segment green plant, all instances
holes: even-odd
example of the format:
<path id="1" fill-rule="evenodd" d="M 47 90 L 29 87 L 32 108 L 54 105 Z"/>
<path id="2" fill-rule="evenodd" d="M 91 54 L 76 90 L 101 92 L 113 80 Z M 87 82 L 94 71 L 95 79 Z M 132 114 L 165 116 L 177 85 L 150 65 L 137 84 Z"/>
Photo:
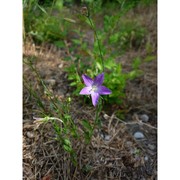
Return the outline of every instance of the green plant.
<path id="1" fill-rule="evenodd" d="M 64 40 L 67 34 L 67 29 L 69 29 L 68 27 L 70 24 L 65 21 L 64 20 L 62 14 L 66 14 L 66 10 L 63 10 L 61 6 L 59 5 L 59 1 L 53 2 L 51 6 L 41 5 L 40 6 L 37 0 L 30 0 L 28 1 L 24 1 L 23 6 L 23 10 L 24 28 L 25 36 L 31 36 L 35 42 L 40 43 L 45 42 L 49 42 L 53 43 L 56 42 L 55 44 L 60 40 Z"/>
<path id="2" fill-rule="evenodd" d="M 81 124 L 83 128 L 83 134 L 79 130 L 77 124 L 75 124 L 73 119 L 72 119 L 70 110 L 71 108 L 71 97 L 67 97 L 64 101 L 60 101 L 57 97 L 55 97 L 46 84 L 43 80 L 35 66 L 35 59 L 33 58 L 24 58 L 24 64 L 28 66 L 30 68 L 31 72 L 34 77 L 34 82 L 35 80 L 37 85 L 38 84 L 39 89 L 34 88 L 32 82 L 27 79 L 25 75 L 24 74 L 23 81 L 24 87 L 27 89 L 30 95 L 36 102 L 39 108 L 40 116 L 43 116 L 41 117 L 34 117 L 36 123 L 40 125 L 49 122 L 51 123 L 54 129 L 54 131 L 56 135 L 55 139 L 59 142 L 60 146 L 63 147 L 64 151 L 70 154 L 70 157 L 75 166 L 76 164 L 77 166 L 77 153 L 73 147 L 74 142 L 77 140 L 83 140 L 86 142 L 84 143 L 89 143 L 93 134 L 94 130 L 97 125 L 100 125 L 99 116 L 100 113 L 102 108 L 101 101 L 100 99 L 99 102 L 95 116 L 95 120 L 93 124 L 89 123 L 89 121 L 85 119 L 82 120 Z M 45 102 L 46 99 L 46 104 Z"/>
<path id="3" fill-rule="evenodd" d="M 116 54 L 111 51 L 113 45 L 120 41 L 125 46 L 124 50 L 130 46 L 129 37 L 131 40 L 131 36 L 128 35 L 128 32 L 132 32 L 132 27 L 135 28 L 132 23 L 131 26 L 126 25 L 123 31 L 113 33 L 117 31 L 117 25 L 119 20 L 118 16 L 114 16 L 110 17 L 105 15 L 105 20 L 104 29 L 97 31 L 94 24 L 92 20 L 86 12 L 87 17 L 86 21 L 94 32 L 95 36 L 94 47 L 91 53 L 88 49 L 89 58 L 87 63 L 82 57 L 75 58 L 77 59 L 72 61 L 71 65 L 65 70 L 68 72 L 68 77 L 71 86 L 75 87 L 73 94 L 78 96 L 80 91 L 82 88 L 82 83 L 80 75 L 84 73 L 89 75 L 91 77 L 95 77 L 99 72 L 105 71 L 105 81 L 104 83 L 113 93 L 109 95 L 108 99 L 108 103 L 113 104 L 121 104 L 125 96 L 125 91 L 126 83 L 128 79 L 133 79 L 141 75 L 142 71 L 139 70 L 139 66 L 141 62 L 139 58 L 135 58 L 132 65 L 132 70 L 126 73 L 122 71 L 122 67 L 121 63 L 116 61 Z M 102 43 L 103 40 L 108 39 L 108 36 L 110 40 L 114 36 L 114 42 L 108 43 L 109 51 Z M 122 34 L 127 34 L 127 38 L 123 43 L 119 38 L 123 38 Z M 79 45 L 82 44 L 82 37 L 81 39 L 73 41 L 74 43 Z M 125 42 L 129 42 L 129 45 L 125 45 Z M 103 98 L 107 101 L 107 96 Z M 86 47 L 83 49 L 86 50 Z"/>
<path id="4" fill-rule="evenodd" d="M 142 60 L 138 57 L 137 57 L 133 59 L 132 65 L 132 69 L 127 75 L 128 79 L 132 80 L 142 75 L 143 73 L 142 69 L 141 71 L 140 68 L 141 63 L 142 65 Z"/>
<path id="5" fill-rule="evenodd" d="M 37 104 L 40 109 L 41 114 L 42 118 L 36 118 L 35 116 L 36 122 L 37 123 L 42 123 L 51 122 L 52 125 L 57 136 L 56 135 L 56 140 L 58 141 L 65 151 L 69 153 L 74 164 L 76 164 L 76 153 L 74 149 L 73 148 L 73 139 L 79 139 L 80 135 L 78 131 L 77 126 L 72 119 L 71 114 L 70 116 L 71 97 L 68 97 L 65 101 L 61 101 L 56 97 L 53 95 L 51 91 L 50 91 L 41 77 L 33 63 L 32 59 L 28 59 L 26 58 L 25 57 L 24 62 L 31 70 L 32 74 L 34 74 L 34 76 L 41 89 L 37 90 L 32 88 L 31 82 L 28 81 L 24 75 L 24 86 L 37 103 Z M 50 103 L 49 104 L 48 106 L 44 104 L 44 100 L 43 97 L 47 99 L 46 103 Z"/>

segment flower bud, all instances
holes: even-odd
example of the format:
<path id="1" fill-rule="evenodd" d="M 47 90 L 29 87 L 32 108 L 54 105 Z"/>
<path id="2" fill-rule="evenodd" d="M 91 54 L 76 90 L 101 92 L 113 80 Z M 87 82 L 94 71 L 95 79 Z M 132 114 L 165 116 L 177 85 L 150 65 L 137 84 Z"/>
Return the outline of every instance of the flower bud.
<path id="1" fill-rule="evenodd" d="M 83 6 L 85 7 L 82 7 L 81 11 L 82 15 L 86 16 L 87 18 L 89 15 L 89 13 L 87 7 Z"/>

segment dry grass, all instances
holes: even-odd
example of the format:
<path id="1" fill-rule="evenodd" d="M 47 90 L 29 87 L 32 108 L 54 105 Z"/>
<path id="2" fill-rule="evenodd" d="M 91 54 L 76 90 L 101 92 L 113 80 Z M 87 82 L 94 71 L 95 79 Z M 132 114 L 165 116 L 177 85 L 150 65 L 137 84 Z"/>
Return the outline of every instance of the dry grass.
<path id="1" fill-rule="evenodd" d="M 78 163 L 77 167 L 73 166 L 69 156 L 62 148 L 58 142 L 54 140 L 54 132 L 51 124 L 41 124 L 37 129 L 37 125 L 32 123 L 32 121 L 28 121 L 24 122 L 23 150 L 24 158 L 23 156 L 24 168 L 24 179 L 41 179 L 49 177 L 49 179 L 121 179 L 129 177 L 129 179 L 139 179 L 137 178 L 154 179 L 156 176 L 156 151 L 146 148 L 146 143 L 149 144 L 156 141 L 156 130 L 151 127 L 136 124 L 138 128 L 145 130 L 148 138 L 143 141 L 136 141 L 133 137 L 131 128 L 135 126 L 128 124 L 121 123 L 118 118 L 113 115 L 112 116 L 104 115 L 103 125 L 101 131 L 95 130 L 95 134 L 92 138 L 91 143 L 87 145 L 81 141 L 73 141 L 73 147 L 77 153 L 77 157 Z M 148 160 L 144 157 L 149 157 Z"/>

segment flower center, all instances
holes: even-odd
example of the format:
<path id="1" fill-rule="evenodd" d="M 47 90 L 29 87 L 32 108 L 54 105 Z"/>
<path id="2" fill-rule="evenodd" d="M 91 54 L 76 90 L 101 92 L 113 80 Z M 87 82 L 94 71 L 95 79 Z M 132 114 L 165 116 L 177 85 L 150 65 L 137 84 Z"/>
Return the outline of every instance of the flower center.
<path id="1" fill-rule="evenodd" d="M 91 91 L 96 92 L 98 89 L 98 87 L 94 85 L 94 87 L 93 85 Z"/>

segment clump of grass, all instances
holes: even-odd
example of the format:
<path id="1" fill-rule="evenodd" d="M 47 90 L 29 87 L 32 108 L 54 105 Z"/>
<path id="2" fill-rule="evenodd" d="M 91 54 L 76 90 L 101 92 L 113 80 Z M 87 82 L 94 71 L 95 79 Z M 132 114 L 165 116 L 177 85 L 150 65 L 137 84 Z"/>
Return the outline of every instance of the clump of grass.
<path id="1" fill-rule="evenodd" d="M 38 91 L 35 89 L 33 89 L 31 82 L 29 82 L 24 76 L 24 87 L 28 90 L 29 94 L 33 97 L 37 104 L 41 117 L 34 117 L 36 123 L 44 123 L 51 122 L 52 125 L 54 129 L 56 135 L 56 139 L 64 149 L 67 152 L 71 155 L 72 160 L 75 165 L 76 163 L 76 154 L 74 150 L 73 149 L 72 140 L 73 138 L 78 139 L 80 135 L 77 129 L 77 127 L 72 119 L 70 112 L 71 101 L 71 97 L 66 98 L 64 101 L 62 101 L 53 95 L 53 94 L 49 89 L 43 80 L 33 63 L 32 59 L 30 59 L 26 58 L 25 60 L 24 58 L 24 63 L 29 67 L 37 82 L 39 87 L 40 87 Z M 44 98 L 47 100 L 48 106 L 44 102 Z"/>

